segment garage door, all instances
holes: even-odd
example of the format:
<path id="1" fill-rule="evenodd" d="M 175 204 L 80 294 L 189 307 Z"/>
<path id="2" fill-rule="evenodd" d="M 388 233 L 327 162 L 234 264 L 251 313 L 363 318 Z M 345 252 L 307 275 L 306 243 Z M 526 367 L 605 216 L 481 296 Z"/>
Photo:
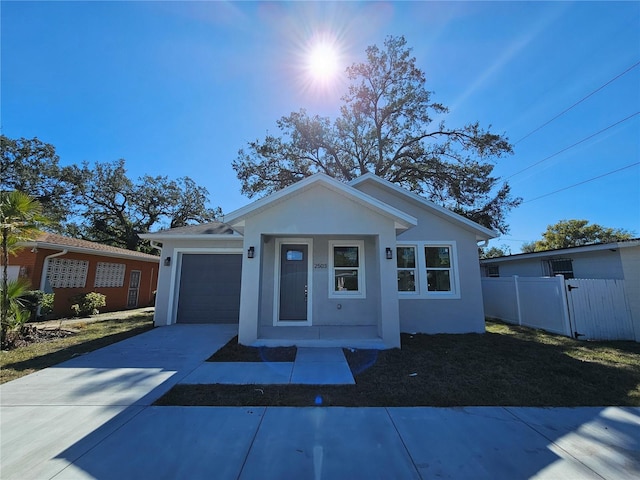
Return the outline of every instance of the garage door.
<path id="1" fill-rule="evenodd" d="M 242 254 L 184 254 L 182 257 L 181 276 L 179 292 L 177 318 L 177 323 L 238 323 L 239 317 Z"/>

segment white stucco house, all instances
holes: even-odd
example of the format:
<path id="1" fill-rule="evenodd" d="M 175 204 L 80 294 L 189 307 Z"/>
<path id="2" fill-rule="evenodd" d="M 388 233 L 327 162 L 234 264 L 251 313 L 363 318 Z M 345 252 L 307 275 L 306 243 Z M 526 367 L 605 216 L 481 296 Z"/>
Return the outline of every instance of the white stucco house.
<path id="1" fill-rule="evenodd" d="M 496 237 L 497 233 L 370 173 L 345 184 L 323 174 L 316 174 L 224 216 L 222 222 L 173 229 L 143 236 L 162 249 L 156 304 L 155 326 L 177 323 L 239 323 L 239 343 L 247 345 L 345 346 L 375 348 L 400 347 L 400 332 L 447 333 L 484 332 L 484 318 L 477 243 Z"/>

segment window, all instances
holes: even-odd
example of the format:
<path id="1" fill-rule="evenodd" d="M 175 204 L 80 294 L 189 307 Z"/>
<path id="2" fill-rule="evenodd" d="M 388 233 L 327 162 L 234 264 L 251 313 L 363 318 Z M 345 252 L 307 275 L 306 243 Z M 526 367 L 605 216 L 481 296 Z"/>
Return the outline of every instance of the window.
<path id="1" fill-rule="evenodd" d="M 416 292 L 416 246 L 400 246 L 396 248 L 398 291 L 401 292 Z"/>
<path id="2" fill-rule="evenodd" d="M 396 246 L 396 257 L 398 288 L 401 298 L 436 298 L 445 299 L 460 298 L 459 277 L 458 279 L 456 244 L 453 240 L 448 242 L 422 242 L 415 244 L 400 244 Z"/>
<path id="3" fill-rule="evenodd" d="M 360 241 L 339 242 L 335 241 L 329 241 L 330 292 L 330 296 L 349 296 L 363 298 L 365 297 L 364 254 L 364 243 Z"/>
<path id="4" fill-rule="evenodd" d="M 47 273 L 47 277 L 52 288 L 78 288 L 85 287 L 88 268 L 88 261 L 68 259 L 53 258 L 48 260 Z"/>
<path id="5" fill-rule="evenodd" d="M 574 278 L 572 263 L 572 259 L 553 259 L 549 261 L 549 267 L 551 276 L 559 275 L 563 275 L 565 279 L 569 279 Z"/>
<path id="6" fill-rule="evenodd" d="M 289 261 L 301 261 L 305 258 L 304 257 L 303 251 L 297 250 L 287 250 L 286 253 L 286 260 Z"/>
<path id="7" fill-rule="evenodd" d="M 118 263 L 99 262 L 97 263 L 94 287 L 121 287 L 124 285 L 124 281 L 126 265 Z"/>
<path id="8" fill-rule="evenodd" d="M 427 287 L 429 292 L 449 292 L 452 290 L 451 285 L 451 256 L 450 247 L 446 246 L 425 246 L 425 253 L 427 276 Z"/>
<path id="9" fill-rule="evenodd" d="M 486 265 L 484 266 L 485 272 L 485 276 L 488 277 L 498 277 L 500 276 L 499 271 L 499 265 Z"/>

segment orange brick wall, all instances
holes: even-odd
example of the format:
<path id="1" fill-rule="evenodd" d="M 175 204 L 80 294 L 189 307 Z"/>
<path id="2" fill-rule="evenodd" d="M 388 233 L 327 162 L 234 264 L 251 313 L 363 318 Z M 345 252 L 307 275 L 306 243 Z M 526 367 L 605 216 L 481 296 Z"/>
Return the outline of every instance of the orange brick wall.
<path id="1" fill-rule="evenodd" d="M 151 306 L 154 300 L 153 292 L 156 288 L 159 268 L 159 263 L 137 260 L 70 252 L 58 258 L 85 260 L 89 262 L 85 288 L 54 288 L 55 297 L 54 304 L 54 314 L 64 316 L 72 315 L 70 298 L 75 295 L 94 291 L 106 295 L 106 306 L 101 311 L 114 311 L 126 309 L 131 271 L 136 270 L 141 271 L 138 299 L 138 307 Z M 32 289 L 39 289 L 44 261 L 47 256 L 59 252 L 52 250 L 40 249 L 35 253 L 26 248 L 19 251 L 17 255 L 9 257 L 9 265 L 26 266 L 26 277 L 30 280 Z M 95 288 L 94 285 L 97 262 L 122 263 L 126 264 L 124 283 L 122 287 L 108 287 Z"/>

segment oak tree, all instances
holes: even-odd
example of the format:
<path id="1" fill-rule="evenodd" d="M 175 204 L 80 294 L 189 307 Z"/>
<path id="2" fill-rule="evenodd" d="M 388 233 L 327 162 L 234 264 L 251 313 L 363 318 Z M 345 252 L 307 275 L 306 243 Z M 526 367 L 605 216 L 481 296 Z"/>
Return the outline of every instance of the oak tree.
<path id="1" fill-rule="evenodd" d="M 455 128 L 448 127 L 443 120 L 433 120 L 445 116 L 449 109 L 432 99 L 433 93 L 427 89 L 425 74 L 418 68 L 404 37 L 388 36 L 382 49 L 372 45 L 366 49 L 366 62 L 354 64 L 346 70 L 350 84 L 337 118 L 333 121 L 329 118 L 309 114 L 303 109 L 281 118 L 277 123 L 281 135 L 268 135 L 262 140 L 255 140 L 239 151 L 232 165 L 242 183 L 242 192 L 250 197 L 272 193 L 315 173 L 322 172 L 340 180 L 347 181 L 370 172 L 426 197 L 487 227 L 507 232 L 506 213 L 522 201 L 511 196 L 509 185 L 493 175 L 494 160 L 513 152 L 506 136 L 493 133 L 474 122 Z"/>
<path id="2" fill-rule="evenodd" d="M 623 229 L 617 229 L 606 227 L 596 224 L 589 224 L 589 220 L 579 219 L 573 219 L 569 220 L 561 220 L 555 224 L 547 226 L 546 231 L 542 233 L 542 239 L 528 243 L 523 244 L 522 251 L 526 253 L 573 247 L 597 243 L 606 243 L 629 239 L 633 238 L 632 233 Z"/>

